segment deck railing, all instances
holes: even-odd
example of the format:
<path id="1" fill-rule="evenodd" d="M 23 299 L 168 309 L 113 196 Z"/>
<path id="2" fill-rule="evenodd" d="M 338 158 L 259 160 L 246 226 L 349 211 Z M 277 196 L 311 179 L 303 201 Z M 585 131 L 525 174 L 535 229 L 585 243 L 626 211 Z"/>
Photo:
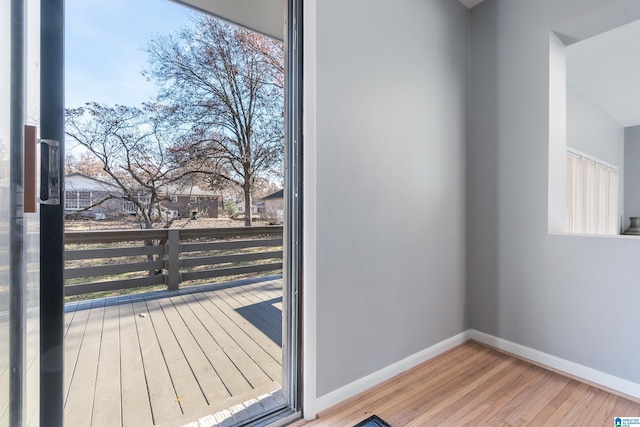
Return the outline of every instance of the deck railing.
<path id="1" fill-rule="evenodd" d="M 159 285 L 164 285 L 170 290 L 177 290 L 183 282 L 254 273 L 281 271 L 283 254 L 282 226 L 191 229 L 167 229 L 65 232 L 65 295 L 69 296 L 89 293 Z"/>

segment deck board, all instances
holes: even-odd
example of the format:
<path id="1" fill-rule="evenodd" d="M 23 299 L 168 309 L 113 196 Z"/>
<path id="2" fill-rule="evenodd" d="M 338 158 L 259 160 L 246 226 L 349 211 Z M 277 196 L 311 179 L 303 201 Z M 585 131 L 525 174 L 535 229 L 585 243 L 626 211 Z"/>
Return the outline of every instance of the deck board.
<path id="1" fill-rule="evenodd" d="M 104 316 L 104 301 L 96 300 L 91 307 L 78 353 L 78 362 L 71 374 L 69 392 L 64 411 L 65 418 L 72 416 L 77 425 L 90 425 L 93 408 L 97 370 L 99 359 Z"/>
<path id="2" fill-rule="evenodd" d="M 251 378 L 261 378 L 264 373 L 270 381 L 278 381 L 282 366 L 276 361 L 282 351 L 280 347 L 276 348 L 273 340 L 265 336 L 265 334 L 273 335 L 272 328 L 267 324 L 261 324 L 258 318 L 250 322 L 236 312 L 233 306 L 235 302 L 218 293 L 215 297 L 211 295 L 204 296 L 200 295 L 196 296 L 216 321 L 227 333 L 235 346 L 238 346 L 241 350 L 234 359 L 244 363 L 242 370 L 248 373 Z M 255 325 L 261 325 L 259 330 Z"/>
<path id="3" fill-rule="evenodd" d="M 245 343 L 252 347 L 256 344 L 265 352 L 271 356 L 274 361 L 279 360 L 282 356 L 282 348 L 277 341 L 282 341 L 282 334 L 280 331 L 257 315 L 249 308 L 240 305 L 233 299 L 222 293 L 212 295 L 207 295 L 209 307 L 213 306 L 218 310 L 221 315 L 215 318 L 223 327 L 231 332 L 235 332 L 234 337 L 240 343 Z M 257 352 L 252 351 L 248 354 L 256 356 L 262 353 L 259 349 Z M 204 305 L 208 303 L 203 300 Z M 259 328 L 255 326 L 259 324 Z"/>
<path id="4" fill-rule="evenodd" d="M 76 367 L 79 353 L 90 313 L 90 303 L 88 307 L 80 310 L 76 309 L 73 313 L 65 313 L 65 320 L 69 318 L 69 326 L 66 333 L 65 338 L 64 369 L 64 385 L 65 401 L 68 399 L 71 381 Z"/>
<path id="5" fill-rule="evenodd" d="M 98 427 L 121 426 L 120 375 L 120 345 L 119 322 L 119 308 L 116 304 L 105 308 L 102 332 L 101 349 L 99 358 L 92 417 L 92 425 Z"/>
<path id="6" fill-rule="evenodd" d="M 215 372 L 210 361 L 183 319 L 171 299 L 159 299 L 158 302 L 161 306 L 176 336 L 178 343 L 188 357 L 188 362 L 195 378 L 207 378 L 207 380 L 198 383 L 207 405 L 211 402 L 228 398 L 230 395 L 227 391 L 225 386 Z"/>
<path id="7" fill-rule="evenodd" d="M 243 292 L 235 289 L 227 289 L 223 291 L 236 300 L 240 307 L 245 307 L 263 320 L 277 330 L 280 330 L 282 321 L 281 310 L 275 308 L 273 305 L 282 300 L 282 296 L 273 298 L 269 298 L 263 295 L 259 296 L 248 290 Z"/>
<path id="8" fill-rule="evenodd" d="M 123 300 L 123 303 L 119 305 L 120 339 L 121 360 L 128 362 L 122 363 L 120 372 L 121 382 L 121 390 L 122 422 L 123 426 L 132 426 L 139 425 L 144 426 L 153 424 L 150 403 L 148 396 L 145 374 L 132 304 L 130 300 Z"/>
<path id="9" fill-rule="evenodd" d="M 195 377 L 191 366 L 178 342 L 173 330 L 166 318 L 165 312 L 156 299 L 150 298 L 145 300 L 148 310 L 159 315 L 152 315 L 151 318 L 163 355 L 175 392 L 177 396 L 175 400 L 180 403 L 183 413 L 192 413 L 199 412 L 208 405 L 203 392 L 198 383 Z"/>
<path id="10" fill-rule="evenodd" d="M 226 321 L 225 317 L 204 295 L 190 295 L 197 304 L 195 304 L 195 309 L 208 330 L 220 345 L 223 350 L 245 378 L 252 388 L 256 388 L 254 383 L 268 380 L 269 379 L 260 368 L 241 346 L 231 334 L 237 334 L 237 326 Z"/>
<path id="11" fill-rule="evenodd" d="M 159 343 L 150 317 L 155 314 L 153 310 L 148 310 L 145 300 L 139 300 L 133 303 L 135 319 L 146 376 L 145 374 L 154 423 L 160 423 L 182 415 L 182 409 L 175 390 Z"/>
<path id="12" fill-rule="evenodd" d="M 237 395 L 251 389 L 251 385 L 242 374 L 233 361 L 225 351 L 222 345 L 209 330 L 206 325 L 208 324 L 206 317 L 207 313 L 200 310 L 199 305 L 185 297 L 191 297 L 187 295 L 179 297 L 184 301 L 177 308 L 184 320 L 190 325 L 189 328 L 194 335 L 203 349 L 216 373 L 230 395 Z"/>
<path id="13" fill-rule="evenodd" d="M 274 341 L 274 336 L 282 333 L 281 311 L 275 305 L 282 296 L 282 280 L 250 279 L 226 284 L 191 287 L 175 292 L 161 291 L 79 303 L 68 304 L 65 311 L 65 426 L 178 426 L 279 388 L 282 372 L 282 350 Z"/>

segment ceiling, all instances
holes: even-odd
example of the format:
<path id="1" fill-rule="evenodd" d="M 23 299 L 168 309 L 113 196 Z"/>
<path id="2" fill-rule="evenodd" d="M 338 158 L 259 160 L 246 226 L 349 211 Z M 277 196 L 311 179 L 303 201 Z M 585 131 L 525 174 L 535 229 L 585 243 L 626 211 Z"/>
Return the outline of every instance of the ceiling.
<path id="1" fill-rule="evenodd" d="M 624 127 L 640 125 L 640 42 L 640 20 L 631 23 L 579 42 L 566 47 L 567 69 L 567 82 L 575 87 L 606 111 Z"/>
<path id="2" fill-rule="evenodd" d="M 246 28 L 263 34 L 278 40 L 284 40 L 284 0 L 172 0 L 177 3 L 181 3 L 199 10 L 237 24 Z M 469 9 L 484 1 L 482 0 L 458 0 Z"/>
<path id="3" fill-rule="evenodd" d="M 469 9 L 470 9 L 483 1 L 484 0 L 458 0 Z"/>
<path id="4" fill-rule="evenodd" d="M 594 101 L 625 127 L 640 125 L 640 42 L 640 20 L 567 46 L 567 81 Z M 284 0 L 173 0 L 212 14 L 278 40 L 284 40 Z M 484 0 L 458 0 L 470 10 Z M 599 23 L 603 17 L 598 16 Z"/>
<path id="5" fill-rule="evenodd" d="M 174 2 L 183 4 L 218 17 L 256 32 L 263 34 L 280 41 L 284 40 L 284 6 L 285 4 L 283 0 L 173 0 Z"/>

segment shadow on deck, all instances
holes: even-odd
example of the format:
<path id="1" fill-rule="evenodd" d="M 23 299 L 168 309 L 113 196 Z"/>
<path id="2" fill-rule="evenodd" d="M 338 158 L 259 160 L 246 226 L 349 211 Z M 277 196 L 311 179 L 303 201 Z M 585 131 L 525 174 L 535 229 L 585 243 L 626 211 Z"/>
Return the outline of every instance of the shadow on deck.
<path id="1" fill-rule="evenodd" d="M 282 281 L 280 276 L 217 284 L 188 287 L 175 292 L 163 291 L 69 303 L 65 307 L 65 424 L 69 426 L 178 426 L 279 389 L 282 375 Z"/>

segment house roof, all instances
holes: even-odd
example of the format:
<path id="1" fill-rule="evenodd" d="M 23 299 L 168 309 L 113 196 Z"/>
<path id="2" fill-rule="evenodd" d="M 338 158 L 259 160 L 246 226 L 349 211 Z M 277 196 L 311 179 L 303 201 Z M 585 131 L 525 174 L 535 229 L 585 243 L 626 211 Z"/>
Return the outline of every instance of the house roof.
<path id="1" fill-rule="evenodd" d="M 209 189 L 204 189 L 194 184 L 186 184 L 184 185 L 170 185 L 162 188 L 161 193 L 169 195 L 182 196 L 199 196 L 218 197 L 222 197 L 214 191 Z"/>
<path id="2" fill-rule="evenodd" d="M 121 190 L 119 187 L 106 181 L 96 178 L 79 173 L 65 174 L 65 186 L 67 190 L 86 190 L 109 191 Z"/>
<path id="3" fill-rule="evenodd" d="M 72 190 L 83 190 L 106 191 L 114 192 L 115 191 L 122 192 L 122 189 L 116 185 L 103 180 L 79 173 L 72 173 L 65 175 L 65 184 L 67 189 Z M 221 197 L 212 190 L 204 189 L 194 184 L 185 184 L 183 185 L 171 185 L 159 187 L 159 194 L 182 196 L 196 196 Z"/>
<path id="4" fill-rule="evenodd" d="M 279 198 L 283 198 L 283 193 L 284 189 L 281 189 L 263 198 L 262 200 L 275 199 Z"/>

